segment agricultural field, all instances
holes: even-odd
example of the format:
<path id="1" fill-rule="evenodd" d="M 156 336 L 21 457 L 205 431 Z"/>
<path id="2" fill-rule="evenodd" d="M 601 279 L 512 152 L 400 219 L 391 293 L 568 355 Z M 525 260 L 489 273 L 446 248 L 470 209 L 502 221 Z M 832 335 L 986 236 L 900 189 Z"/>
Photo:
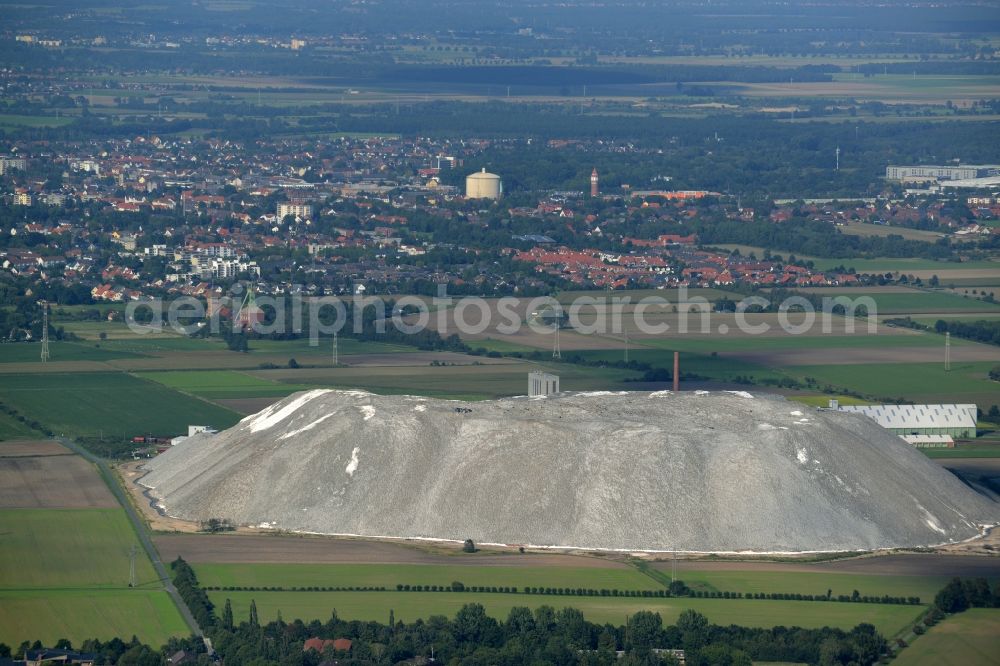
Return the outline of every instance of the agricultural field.
<path id="1" fill-rule="evenodd" d="M 999 77 L 974 75 L 938 76 L 930 75 L 910 76 L 899 74 L 878 75 L 863 78 L 852 72 L 844 72 L 834 75 L 834 82 L 753 83 L 734 85 L 735 90 L 750 98 L 841 98 L 850 97 L 887 102 L 906 102 L 932 104 L 943 104 L 947 100 L 957 102 L 969 102 L 998 95 Z"/>
<path id="2" fill-rule="evenodd" d="M 123 358 L 137 358 L 139 354 L 129 351 L 110 349 L 90 343 L 67 342 L 61 341 L 49 341 L 50 359 L 57 361 L 102 361 Z M 17 363 L 40 362 L 41 343 L 18 342 L 0 344 L 0 364 Z"/>
<path id="3" fill-rule="evenodd" d="M 0 555 L 0 589 L 126 588 L 129 580 L 129 549 L 134 545 L 138 547 L 138 541 L 123 511 L 118 507 L 103 509 L 0 509 L 0 521 L 6 533 Z M 145 589 L 159 589 L 159 581 L 148 559 L 141 557 L 136 559 L 136 574 L 138 586 Z"/>
<path id="4" fill-rule="evenodd" d="M 140 546 L 136 535 L 122 508 L 118 505 L 96 468 L 54 441 L 19 441 L 0 443 L 0 523 L 4 535 L 0 552 L 0 641 L 14 646 L 27 639 L 52 644 L 62 637 L 78 643 L 86 638 L 138 637 L 157 646 L 171 636 L 186 635 L 188 629 Z M 130 549 L 137 548 L 135 563 L 136 588 L 129 588 Z"/>
<path id="5" fill-rule="evenodd" d="M 186 432 L 188 424 L 207 424 L 222 428 L 232 426 L 239 418 L 236 413 L 222 407 L 172 390 L 162 385 L 120 372 L 82 372 L 78 373 L 6 374 L 0 389 L 0 401 L 15 408 L 28 418 L 37 420 L 56 432 L 74 436 L 103 434 L 109 438 L 151 434 L 163 436 Z"/>
<path id="6" fill-rule="evenodd" d="M 23 446 L 21 442 L 0 442 L 0 508 L 57 508 L 61 507 L 88 508 L 117 508 L 118 504 L 91 463 L 71 453 L 59 444 L 43 442 L 30 442 Z"/>
<path id="7" fill-rule="evenodd" d="M 993 446 L 980 446 L 970 447 L 966 445 L 959 445 L 952 449 L 928 449 L 923 451 L 927 456 L 933 459 L 969 459 L 1000 458 L 1000 444 Z M 942 464 L 946 464 L 946 460 L 942 460 Z"/>
<path id="8" fill-rule="evenodd" d="M 25 639 L 40 640 L 46 645 L 51 645 L 61 638 L 67 638 L 77 645 L 85 639 L 122 637 L 127 640 L 134 635 L 147 644 L 157 646 L 164 644 L 171 636 L 186 636 L 189 631 L 169 596 L 163 590 L 129 589 L 104 590 L 96 589 L 34 590 L 0 590 L 0 641 L 15 646 Z"/>
<path id="9" fill-rule="evenodd" d="M 393 591 L 399 585 L 429 585 L 450 586 L 453 581 L 461 581 L 464 585 L 487 586 L 542 587 L 588 587 L 593 589 L 650 590 L 663 589 L 659 583 L 630 567 L 592 567 L 500 566 L 405 564 L 236 564 L 201 563 L 193 565 L 202 585 L 230 587 L 236 586 L 273 587 L 385 587 Z"/>
<path id="10" fill-rule="evenodd" d="M 11 131 L 15 132 L 22 129 L 45 128 L 61 127 L 69 124 L 73 122 L 73 118 L 65 117 L 24 115 L 14 114 L 0 114 L 0 130 L 5 131 Z"/>
<path id="11" fill-rule="evenodd" d="M 624 615 L 643 608 L 661 612 L 668 623 L 684 608 L 695 608 L 719 624 L 851 627 L 860 622 L 871 622 L 890 635 L 903 630 L 919 616 L 924 607 L 856 603 L 562 596 L 519 594 L 428 592 L 397 592 L 396 585 L 448 585 L 457 580 L 468 586 L 556 587 L 602 589 L 659 590 L 670 580 L 671 561 L 662 561 L 634 566 L 629 560 L 551 553 L 527 553 L 485 550 L 472 556 L 462 554 L 452 545 L 268 535 L 160 535 L 155 544 L 167 560 L 182 555 L 194 568 L 202 585 L 226 587 L 284 587 L 283 591 L 210 591 L 210 597 L 218 606 L 231 598 L 236 616 L 246 615 L 251 599 L 255 600 L 262 619 L 276 617 L 279 610 L 285 618 L 325 619 L 334 607 L 341 617 L 383 620 L 391 608 L 398 619 L 411 620 L 437 613 L 450 615 L 471 600 L 485 605 L 489 614 L 503 618 L 512 606 L 579 607 L 592 622 L 620 622 Z M 971 575 L 982 558 L 933 558 L 905 555 L 818 563 L 678 562 L 677 577 L 696 589 L 708 591 L 771 592 L 848 595 L 857 590 L 864 595 L 919 596 L 926 604 L 954 572 Z M 331 587 L 386 587 L 385 592 L 342 592 L 292 591 L 288 588 Z M 902 575 L 889 573 L 898 568 Z"/>
<path id="12" fill-rule="evenodd" d="M 567 390 L 629 389 L 625 379 L 636 376 L 634 371 L 585 367 L 570 365 L 541 364 L 522 362 L 474 365 L 475 357 L 467 357 L 467 365 L 445 366 L 404 366 L 284 369 L 253 371 L 251 375 L 262 379 L 299 383 L 307 383 L 336 388 L 357 388 L 383 394 L 405 394 L 412 393 L 433 397 L 473 400 L 527 394 L 527 372 L 538 369 L 559 373 Z"/>
<path id="13" fill-rule="evenodd" d="M 813 573 L 799 571 L 709 570 L 698 570 L 693 562 L 690 568 L 686 565 L 678 576 L 694 590 L 730 592 L 824 594 L 830 589 L 833 596 L 850 595 L 856 590 L 863 596 L 881 596 L 885 595 L 902 597 L 919 596 L 924 604 L 929 603 L 935 595 L 948 581 L 948 576 L 923 576 L 832 573 L 819 570 Z"/>
<path id="14" fill-rule="evenodd" d="M 27 425 L 16 419 L 16 418 L 5 413 L 0 413 L 0 441 L 33 437 L 39 434 Z"/>
<path id="15" fill-rule="evenodd" d="M 991 303 L 943 291 L 925 291 L 914 293 L 873 294 L 872 298 L 876 301 L 879 315 L 894 314 L 915 314 L 931 312 L 979 312 L 996 314 L 1000 313 L 1000 303 Z"/>
<path id="16" fill-rule="evenodd" d="M 942 363 L 910 363 L 886 364 L 874 363 L 860 364 L 799 366 L 787 369 L 788 374 L 802 379 L 813 377 L 822 385 L 828 384 L 837 387 L 855 387 L 869 395 L 889 397 L 901 397 L 919 403 L 974 403 L 988 406 L 1000 402 L 996 384 L 987 378 L 988 371 L 996 363 L 952 363 L 950 371 L 946 371 Z"/>
<path id="17" fill-rule="evenodd" d="M 884 237 L 891 235 L 896 235 L 909 240 L 919 240 L 929 242 L 935 242 L 945 235 L 939 232 L 895 226 L 854 222 L 839 227 L 841 233 L 848 235 Z"/>
<path id="18" fill-rule="evenodd" d="M 795 253 L 797 258 L 802 261 L 812 261 L 817 270 L 831 270 L 839 266 L 852 267 L 859 273 L 898 273 L 915 276 L 926 280 L 936 273 L 944 284 L 952 277 L 957 279 L 980 278 L 995 278 L 1000 276 L 1000 261 L 982 260 L 959 262 L 938 261 L 933 259 L 907 258 L 857 258 L 826 258 Z M 765 247 L 728 243 L 712 245 L 729 251 L 738 249 L 744 256 L 753 253 L 758 257 L 764 256 Z M 790 253 L 777 251 L 773 253 L 786 257 Z"/>
<path id="19" fill-rule="evenodd" d="M 262 379 L 243 372 L 220 370 L 192 371 L 172 371 L 136 373 L 138 377 L 158 383 L 175 390 L 210 400 L 265 397 L 281 398 L 299 390 L 307 390 L 315 387 L 308 384 L 285 383 Z"/>
<path id="20" fill-rule="evenodd" d="M 332 340 L 325 336 L 314 345 L 306 338 L 287 340 L 253 340 L 250 345 L 250 354 L 288 355 L 297 357 L 304 356 L 322 356 L 330 360 L 332 352 Z M 351 338 L 342 337 L 338 338 L 338 355 L 348 356 L 370 354 L 399 354 L 416 353 L 420 351 L 411 346 L 357 340 Z"/>
<path id="21" fill-rule="evenodd" d="M 985 666 L 997 663 L 997 656 L 1000 652 L 1000 609 L 970 609 L 962 613 L 950 616 L 944 621 L 929 629 L 925 635 L 916 637 L 909 648 L 903 650 L 893 663 L 903 666 Z"/>
<path id="22" fill-rule="evenodd" d="M 902 631 L 920 616 L 925 608 L 912 606 L 850 603 L 744 600 L 577 597 L 520 594 L 392 592 L 210 592 L 209 596 L 216 605 L 222 606 L 227 598 L 231 600 L 235 618 L 247 618 L 251 600 L 255 601 L 261 621 L 276 619 L 279 611 L 284 618 L 300 618 L 306 621 L 327 619 L 335 608 L 340 617 L 385 622 L 391 609 L 397 620 L 411 621 L 437 614 L 452 616 L 466 603 L 481 603 L 492 617 L 505 618 L 514 606 L 536 608 L 543 605 L 578 608 L 590 622 L 624 624 L 626 616 L 643 609 L 660 613 L 666 625 L 675 622 L 681 611 L 689 608 L 704 614 L 714 624 L 768 627 L 780 625 L 810 627 L 836 626 L 848 629 L 861 622 L 870 622 L 888 636 Z"/>

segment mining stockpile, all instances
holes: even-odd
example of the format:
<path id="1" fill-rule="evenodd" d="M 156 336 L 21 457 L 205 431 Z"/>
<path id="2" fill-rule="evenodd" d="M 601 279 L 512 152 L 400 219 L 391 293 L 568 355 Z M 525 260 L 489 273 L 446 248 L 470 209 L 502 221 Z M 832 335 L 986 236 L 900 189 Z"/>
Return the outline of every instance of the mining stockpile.
<path id="1" fill-rule="evenodd" d="M 227 519 L 239 524 L 310 533 L 452 540 L 601 550 L 771 553 L 848 551 L 933 545 L 975 538 L 984 526 L 1000 523 L 1000 505 L 978 494 L 911 446 L 862 415 L 815 410 L 778 397 L 737 392 L 601 392 L 467 402 L 333 390 L 316 390 L 292 395 L 218 434 L 191 437 L 144 465 L 150 472 L 141 480 L 166 514 L 186 520 Z"/>

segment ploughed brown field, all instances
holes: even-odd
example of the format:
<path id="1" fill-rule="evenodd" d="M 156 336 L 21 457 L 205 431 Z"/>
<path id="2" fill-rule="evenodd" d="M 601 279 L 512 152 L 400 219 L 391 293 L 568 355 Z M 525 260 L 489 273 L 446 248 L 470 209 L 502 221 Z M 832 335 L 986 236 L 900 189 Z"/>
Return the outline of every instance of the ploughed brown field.
<path id="1" fill-rule="evenodd" d="M 0 508 L 114 508 L 119 506 L 94 466 L 56 442 L 46 441 L 0 442 Z"/>
<path id="2" fill-rule="evenodd" d="M 557 566 L 615 568 L 627 568 L 626 564 L 611 558 L 555 553 L 519 553 L 513 550 L 480 552 L 474 558 L 462 557 L 461 545 L 431 544 L 324 537 L 281 535 L 249 535 L 239 534 L 219 535 L 170 534 L 154 536 L 153 542 L 164 559 L 172 560 L 179 556 L 192 563 L 281 563 L 434 564 L 454 566 Z"/>

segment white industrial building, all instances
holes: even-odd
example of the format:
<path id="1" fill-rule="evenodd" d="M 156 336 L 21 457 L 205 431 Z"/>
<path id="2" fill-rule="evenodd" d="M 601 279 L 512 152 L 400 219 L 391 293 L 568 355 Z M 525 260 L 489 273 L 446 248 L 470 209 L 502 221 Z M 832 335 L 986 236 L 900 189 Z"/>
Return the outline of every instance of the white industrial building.
<path id="1" fill-rule="evenodd" d="M 946 181 L 963 180 L 983 178 L 1000 175 L 1000 165 L 952 165 L 892 166 L 886 167 L 886 179 L 901 181 Z"/>
<path id="2" fill-rule="evenodd" d="M 210 426 L 198 425 L 188 425 L 188 434 L 172 438 L 170 442 L 173 447 L 189 438 L 199 434 L 205 434 L 211 436 L 218 434 L 218 431 Z"/>
<path id="3" fill-rule="evenodd" d="M 880 425 L 916 445 L 935 446 L 949 446 L 948 442 L 954 438 L 975 438 L 978 413 L 977 404 L 885 405 L 855 406 L 840 406 L 832 401 L 831 407 L 840 411 L 863 414 L 874 420 Z"/>
<path id="4" fill-rule="evenodd" d="M 560 392 L 560 381 L 559 376 L 539 371 L 531 371 L 528 376 L 529 389 L 528 393 L 529 397 L 538 397 L 556 394 Z"/>
<path id="5" fill-rule="evenodd" d="M 484 167 L 481 172 L 477 172 L 469 175 L 466 179 L 466 198 L 471 199 L 489 199 L 498 200 L 502 194 L 502 184 L 500 176 L 487 172 Z"/>

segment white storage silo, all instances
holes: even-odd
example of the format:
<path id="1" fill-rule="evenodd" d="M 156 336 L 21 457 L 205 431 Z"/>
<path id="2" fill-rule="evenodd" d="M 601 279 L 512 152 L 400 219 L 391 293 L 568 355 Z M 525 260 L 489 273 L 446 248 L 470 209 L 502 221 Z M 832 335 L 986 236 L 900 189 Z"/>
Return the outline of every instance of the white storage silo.
<path id="1" fill-rule="evenodd" d="M 466 179 L 466 198 L 473 199 L 483 198 L 497 200 L 499 199 L 502 193 L 502 185 L 500 176 L 492 173 L 488 173 L 485 168 L 480 172 L 470 174 Z"/>

